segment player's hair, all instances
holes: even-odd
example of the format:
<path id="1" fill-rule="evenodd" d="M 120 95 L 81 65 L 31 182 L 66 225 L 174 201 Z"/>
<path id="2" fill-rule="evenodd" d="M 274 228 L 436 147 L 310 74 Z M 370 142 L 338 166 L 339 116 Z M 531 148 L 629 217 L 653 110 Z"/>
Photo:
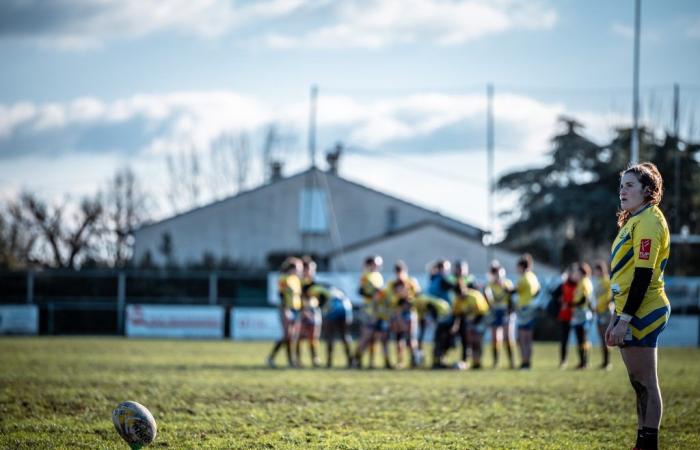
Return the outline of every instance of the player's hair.
<path id="1" fill-rule="evenodd" d="M 400 271 L 405 272 L 407 272 L 408 269 L 406 263 L 402 260 L 397 260 L 394 266 L 394 271 L 396 272 Z"/>
<path id="2" fill-rule="evenodd" d="M 363 264 L 367 265 L 374 264 L 378 266 L 381 266 L 383 262 L 381 256 L 377 255 L 371 255 L 367 257 L 366 257 Z"/>
<path id="3" fill-rule="evenodd" d="M 620 178 L 629 173 L 633 173 L 642 186 L 642 189 L 649 188 L 644 197 L 644 201 L 653 205 L 659 205 L 663 196 L 663 179 L 656 165 L 650 162 L 645 162 L 640 164 L 632 165 L 620 173 Z M 620 210 L 617 214 L 617 224 L 619 228 L 625 225 L 630 216 L 630 212 L 625 210 Z"/>
<path id="4" fill-rule="evenodd" d="M 589 264 L 585 262 L 581 262 L 578 266 L 579 272 L 583 275 L 590 277 L 591 273 L 591 268 Z"/>
<path id="5" fill-rule="evenodd" d="M 594 268 L 598 270 L 602 273 L 603 276 L 608 275 L 608 267 L 607 263 L 602 260 L 599 260 L 594 263 Z"/>
<path id="6" fill-rule="evenodd" d="M 291 257 L 286 258 L 281 267 L 282 272 L 288 272 L 298 264 L 302 262 L 299 258 L 293 256 L 289 256 Z"/>
<path id="7" fill-rule="evenodd" d="M 533 266 L 533 259 L 530 253 L 524 253 L 520 258 L 517 263 L 517 266 L 525 270 L 531 270 Z"/>
<path id="8" fill-rule="evenodd" d="M 307 269 L 311 267 L 316 267 L 317 265 L 315 261 L 313 260 L 311 256 L 307 255 L 306 255 L 302 257 L 302 264 L 304 269 Z"/>

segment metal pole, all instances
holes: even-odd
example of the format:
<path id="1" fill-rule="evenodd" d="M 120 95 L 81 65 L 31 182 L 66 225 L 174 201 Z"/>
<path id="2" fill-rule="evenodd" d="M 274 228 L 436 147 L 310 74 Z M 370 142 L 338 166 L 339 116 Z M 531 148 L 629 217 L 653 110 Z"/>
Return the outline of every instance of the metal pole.
<path id="1" fill-rule="evenodd" d="M 209 276 L 209 305 L 216 305 L 218 298 L 218 277 L 216 273 L 212 272 Z"/>
<path id="2" fill-rule="evenodd" d="M 310 153 L 311 167 L 316 167 L 316 112 L 318 91 L 318 87 L 315 84 L 311 86 L 310 95 L 309 129 L 308 142 L 308 148 Z"/>
<path id="3" fill-rule="evenodd" d="M 126 276 L 124 272 L 119 272 L 118 277 L 117 310 L 117 333 L 122 334 L 125 332 L 124 327 L 125 302 L 126 292 Z"/>
<path id="4" fill-rule="evenodd" d="M 28 304 L 32 304 L 34 301 L 34 273 L 31 269 L 27 273 L 27 291 L 26 300 Z"/>
<path id="5" fill-rule="evenodd" d="M 630 164 L 637 164 L 639 161 L 639 134 L 638 127 L 639 105 L 639 86 L 640 32 L 641 0 L 635 0 L 635 24 L 634 47 L 633 87 L 633 126 L 631 140 L 631 153 Z"/>
<path id="6" fill-rule="evenodd" d="M 487 199 L 488 229 L 489 239 L 487 247 L 487 268 L 493 259 L 493 255 L 494 217 L 493 194 L 495 185 L 494 182 L 494 113 L 493 109 L 494 89 L 493 84 L 489 83 L 487 86 L 487 177 L 488 188 Z"/>
<path id="7" fill-rule="evenodd" d="M 681 205 L 680 200 L 680 185 L 681 181 L 680 172 L 680 148 L 679 144 L 680 140 L 679 135 L 679 87 L 678 83 L 674 83 L 673 108 L 674 134 L 674 203 L 674 210 L 673 225 L 675 232 L 680 233 L 681 224 L 680 223 L 680 209 Z"/>

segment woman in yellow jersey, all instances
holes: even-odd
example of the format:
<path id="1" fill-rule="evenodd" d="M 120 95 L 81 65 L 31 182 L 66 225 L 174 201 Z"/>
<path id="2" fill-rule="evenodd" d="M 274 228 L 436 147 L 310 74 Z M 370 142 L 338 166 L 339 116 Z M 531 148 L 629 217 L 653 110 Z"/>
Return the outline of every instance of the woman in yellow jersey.
<path id="1" fill-rule="evenodd" d="M 605 331 L 611 321 L 613 313 L 613 299 L 611 289 L 611 284 L 607 264 L 601 260 L 595 263 L 593 270 L 594 278 L 594 294 L 596 301 L 596 307 L 595 305 L 597 326 L 600 338 L 603 361 L 601 365 L 602 369 L 606 370 L 610 368 L 608 347 L 605 342 Z"/>
<path id="2" fill-rule="evenodd" d="M 362 364 L 362 357 L 365 350 L 369 349 L 369 367 L 374 369 L 374 361 L 375 349 L 378 332 L 375 328 L 376 323 L 375 310 L 375 300 L 377 296 L 382 289 L 384 284 L 384 280 L 380 271 L 383 264 L 383 259 L 377 255 L 367 256 L 364 262 L 363 272 L 361 276 L 358 291 L 363 300 L 359 320 L 361 329 L 361 333 L 353 359 L 353 366 L 360 368 Z"/>
<path id="3" fill-rule="evenodd" d="M 453 284 L 454 298 L 452 304 L 452 310 L 453 322 L 451 330 L 452 336 L 458 336 L 461 344 L 461 358 L 457 365 L 459 367 L 465 367 L 468 359 L 470 350 L 468 329 L 469 325 L 466 315 L 467 311 L 467 304 L 466 289 L 474 286 L 473 278 L 469 273 L 469 267 L 467 261 L 457 260 L 453 266 L 453 276 L 451 280 Z"/>
<path id="4" fill-rule="evenodd" d="M 302 261 L 298 258 L 290 257 L 282 264 L 282 273 L 278 282 L 278 288 L 280 299 L 279 309 L 281 326 L 282 326 L 283 338 L 277 341 L 266 361 L 270 367 L 275 367 L 274 358 L 282 345 L 285 345 L 289 364 L 292 368 L 298 364 L 293 357 L 293 351 L 296 347 L 299 333 L 299 313 L 302 305 L 301 296 L 302 290 L 301 281 L 299 277 L 302 267 Z"/>
<path id="5" fill-rule="evenodd" d="M 654 164 L 647 162 L 633 166 L 622 172 L 619 195 L 621 207 L 618 217 L 619 232 L 612 246 L 611 265 L 611 287 L 614 297 L 616 316 L 606 330 L 605 337 L 607 345 L 620 347 L 622 357 L 637 398 L 638 434 L 636 448 L 655 449 L 658 444 L 658 430 L 662 413 L 662 402 L 657 375 L 657 340 L 667 323 L 670 313 L 670 305 L 664 290 L 663 273 L 670 254 L 670 236 L 665 218 L 658 206 L 663 196 L 663 181 L 660 173 Z"/>
<path id="6" fill-rule="evenodd" d="M 468 338 L 472 360 L 471 369 L 481 369 L 481 360 L 483 335 L 487 328 L 485 317 L 489 311 L 489 303 L 480 291 L 466 287 L 465 298 L 466 296 L 466 318 L 468 321 Z"/>
<path id="7" fill-rule="evenodd" d="M 428 320 L 432 321 L 434 326 L 433 343 L 433 355 L 432 364 L 433 368 L 443 367 L 442 358 L 444 347 L 443 343 L 449 338 L 449 331 L 451 326 L 450 305 L 447 301 L 441 298 L 425 294 L 421 294 L 416 297 L 415 304 L 419 322 L 421 328 L 425 329 Z M 423 361 L 423 355 L 419 339 L 418 360 L 418 364 L 421 365 Z"/>
<path id="8" fill-rule="evenodd" d="M 573 298 L 573 307 L 571 325 L 574 330 L 578 345 L 579 361 L 578 369 L 584 369 L 588 366 L 589 343 L 587 335 L 587 328 L 592 318 L 591 308 L 593 293 L 593 285 L 590 278 L 591 274 L 590 266 L 587 263 L 583 262 L 575 265 L 572 269 L 572 278 L 576 285 Z"/>
<path id="9" fill-rule="evenodd" d="M 387 284 L 387 290 L 391 297 L 391 321 L 390 330 L 395 334 L 397 353 L 397 366 L 403 366 L 403 356 L 405 347 L 408 346 L 411 360 L 411 366 L 415 368 L 418 348 L 417 342 L 418 328 L 418 321 L 414 303 L 416 296 L 422 292 L 419 284 L 415 278 L 409 276 L 406 264 L 402 261 L 398 260 L 394 267 L 396 278 Z"/>
<path id="10" fill-rule="evenodd" d="M 300 329 L 296 347 L 296 355 L 297 365 L 301 367 L 301 344 L 303 340 L 308 340 L 312 364 L 315 368 L 320 366 L 320 359 L 318 356 L 318 343 L 321 335 L 322 319 L 322 315 L 318 298 L 311 289 L 315 284 L 315 279 L 317 264 L 309 257 L 302 258 L 302 275 L 301 279 L 302 289 L 302 307 L 300 313 Z"/>
<path id="11" fill-rule="evenodd" d="M 501 342 L 505 343 L 510 368 L 514 369 L 513 349 L 511 338 L 511 323 L 510 318 L 513 308 L 511 297 L 511 293 L 513 290 L 513 284 L 506 276 L 505 270 L 496 260 L 490 270 L 489 277 L 489 281 L 485 290 L 485 294 L 490 306 L 490 316 L 489 325 L 491 329 L 491 337 L 493 360 L 493 368 L 497 367 L 499 358 L 499 349 Z"/>
<path id="12" fill-rule="evenodd" d="M 532 346 L 536 309 L 533 302 L 539 293 L 540 289 L 539 281 L 532 270 L 533 263 L 532 256 L 525 252 L 517 262 L 517 270 L 521 276 L 516 285 L 515 292 L 517 299 L 517 310 L 518 343 L 520 348 L 521 358 L 521 369 L 530 369 L 531 365 Z"/>

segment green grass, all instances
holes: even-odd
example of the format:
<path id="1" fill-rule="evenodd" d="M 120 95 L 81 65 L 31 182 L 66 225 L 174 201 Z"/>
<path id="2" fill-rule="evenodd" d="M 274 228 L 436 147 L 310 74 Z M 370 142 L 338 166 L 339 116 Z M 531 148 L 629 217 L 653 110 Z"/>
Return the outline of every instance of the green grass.
<path id="1" fill-rule="evenodd" d="M 533 370 L 524 372 L 506 370 L 458 371 L 400 370 L 350 371 L 342 369 L 269 370 L 262 365 L 270 343 L 140 340 L 113 338 L 1 338 L 0 343 L 0 448 L 94 448 L 125 449 L 111 422 L 111 411 L 121 400 L 136 400 L 149 408 L 160 426 L 153 448 L 550 448 L 632 448 L 636 427 L 634 396 L 617 351 L 612 372 L 557 370 L 557 348 L 552 344 L 537 344 Z M 665 407 L 660 443 L 663 448 L 700 448 L 700 349 L 660 349 L 660 378 Z M 596 348 L 592 364 L 600 364 Z"/>

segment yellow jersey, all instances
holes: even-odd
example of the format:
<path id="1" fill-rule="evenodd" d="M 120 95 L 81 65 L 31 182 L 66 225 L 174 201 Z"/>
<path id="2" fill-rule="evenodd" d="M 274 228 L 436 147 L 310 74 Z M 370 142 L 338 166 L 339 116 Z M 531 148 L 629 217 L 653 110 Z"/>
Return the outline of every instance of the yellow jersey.
<path id="1" fill-rule="evenodd" d="M 384 320 L 390 320 L 392 313 L 392 301 L 393 293 L 389 290 L 390 289 L 386 287 L 382 289 L 374 296 L 372 304 L 372 315 L 375 319 Z"/>
<path id="2" fill-rule="evenodd" d="M 282 306 L 294 310 L 300 310 L 302 306 L 301 296 L 302 292 L 302 288 L 301 281 L 298 276 L 294 274 L 288 275 L 283 275 L 280 276 L 278 283 L 278 289 L 281 296 Z"/>
<path id="3" fill-rule="evenodd" d="M 428 306 L 432 305 L 435 309 L 437 316 L 436 320 L 439 321 L 446 317 L 450 314 L 450 304 L 445 300 L 437 297 L 421 294 L 415 298 L 415 305 L 417 313 L 419 319 L 424 319 L 428 313 Z"/>
<path id="4" fill-rule="evenodd" d="M 594 295 L 596 300 L 596 312 L 600 314 L 608 312 L 610 303 L 612 301 L 611 282 L 610 278 L 607 276 L 600 276 L 602 277 L 597 277 L 594 291 Z"/>
<path id="5" fill-rule="evenodd" d="M 384 280 L 382 274 L 377 271 L 370 272 L 369 270 L 362 273 L 360 280 L 360 293 L 363 299 L 363 310 L 368 314 L 372 314 L 374 296 L 381 290 L 384 284 Z"/>
<path id="6" fill-rule="evenodd" d="M 457 295 L 453 304 L 453 313 L 455 316 L 460 315 L 466 315 L 467 319 L 472 319 L 477 316 L 484 315 L 489 312 L 489 306 L 488 302 L 481 292 L 475 289 L 467 288 L 465 295 Z"/>
<path id="7" fill-rule="evenodd" d="M 586 308 L 591 305 L 591 300 L 593 296 L 593 286 L 590 277 L 585 276 L 578 282 L 574 292 L 574 307 L 579 308 Z M 578 303 L 582 301 L 582 298 L 584 303 Z"/>
<path id="8" fill-rule="evenodd" d="M 508 279 L 502 279 L 501 283 L 489 282 L 485 291 L 486 297 L 493 309 L 507 309 L 510 302 L 511 293 L 513 289 L 512 281 Z"/>
<path id="9" fill-rule="evenodd" d="M 532 271 L 528 270 L 522 275 L 517 284 L 516 289 L 518 296 L 518 302 L 517 307 L 519 309 L 530 305 L 539 292 L 540 288 L 539 282 L 536 276 Z"/>
<path id="10" fill-rule="evenodd" d="M 663 273 L 669 258 L 670 250 L 670 236 L 666 220 L 661 211 L 657 206 L 649 204 L 643 209 L 629 218 L 626 224 L 622 226 L 612 246 L 611 253 L 611 289 L 614 296 L 615 307 L 617 314 L 621 314 L 624 308 L 632 281 L 635 268 L 649 268 L 653 270 L 650 284 L 639 308 L 635 315 L 639 318 L 645 317 L 650 312 L 665 306 L 669 306 L 669 302 L 664 291 Z"/>
<path id="11" fill-rule="evenodd" d="M 414 302 L 417 295 L 421 294 L 421 289 L 420 285 L 416 279 L 412 277 L 409 277 L 404 281 L 407 289 L 407 300 L 412 306 Z M 398 308 L 399 297 L 395 294 L 394 287 L 397 280 L 392 280 L 387 283 L 386 290 L 390 297 L 390 303 L 393 310 Z"/>

